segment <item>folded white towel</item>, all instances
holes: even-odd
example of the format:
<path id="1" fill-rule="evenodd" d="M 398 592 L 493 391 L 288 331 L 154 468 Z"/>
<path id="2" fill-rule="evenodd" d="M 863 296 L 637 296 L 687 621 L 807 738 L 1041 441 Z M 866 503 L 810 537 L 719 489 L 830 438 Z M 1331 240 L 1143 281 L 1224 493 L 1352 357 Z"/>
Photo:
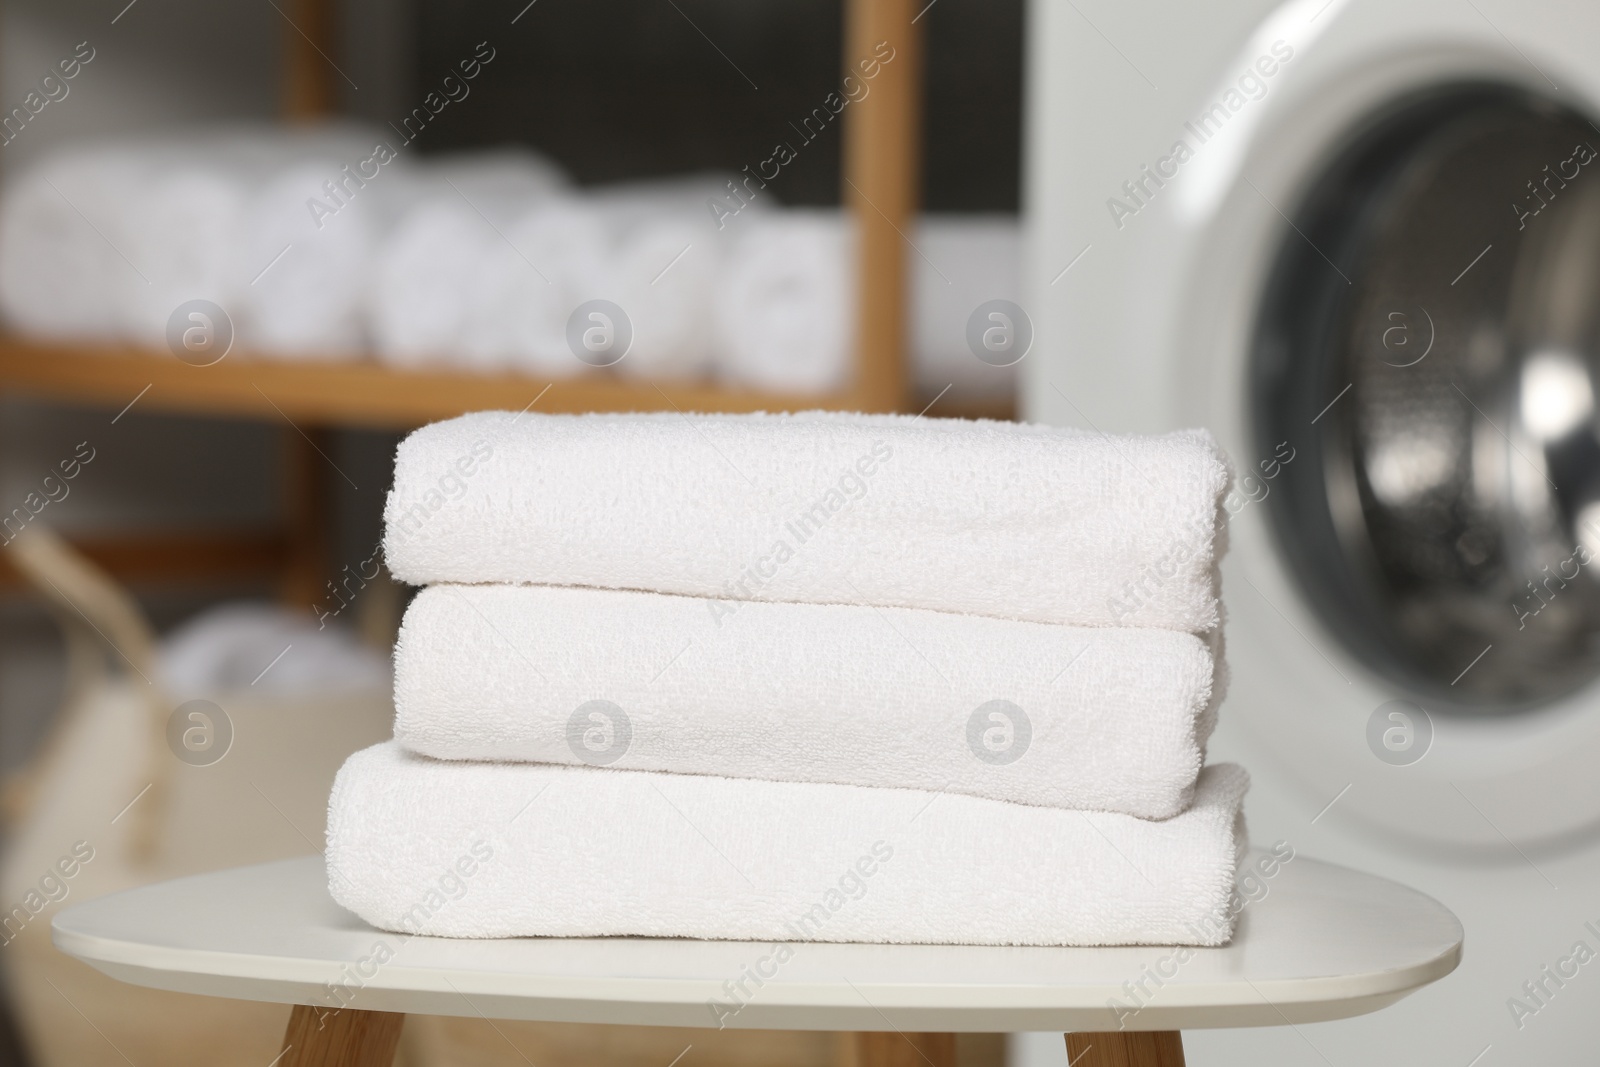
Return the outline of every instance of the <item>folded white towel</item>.
<path id="1" fill-rule="evenodd" d="M 1201 632 L 1218 624 L 1214 561 L 1218 502 L 1229 477 L 1225 463 L 1204 430 L 1145 437 L 1006 423 L 812 412 L 793 415 L 552 415 L 480 412 L 419 429 L 401 443 L 386 511 L 385 556 L 394 575 L 412 584 L 506 582 L 644 589 L 738 601 L 787 601 L 892 605 L 1089 626 L 1135 626 Z"/>
<path id="2" fill-rule="evenodd" d="M 1201 765 L 1213 675 L 1211 653 L 1198 637 L 1166 630 L 1068 627 L 913 609 L 834 605 L 752 603 L 723 620 L 718 601 L 650 593 L 534 586 L 438 586 L 423 589 L 408 608 L 396 649 L 396 739 L 414 751 L 437 758 L 524 760 L 765 779 L 943 790 L 1024 803 L 1169 818 L 1187 807 Z"/>
<path id="3" fill-rule="evenodd" d="M 1245 844 L 1241 805 L 1248 777 L 1230 764 L 1206 769 L 1191 809 L 1164 823 L 922 791 L 771 782 L 551 765 L 432 761 L 389 742 L 353 755 L 338 775 L 330 803 L 326 856 L 333 899 L 380 929 L 458 937 L 635 935 L 759 940 L 1060 945 L 1219 944 L 1231 937 L 1233 877 Z"/>
<path id="4" fill-rule="evenodd" d="M 733 234 L 722 285 L 712 305 L 717 372 L 727 381 L 759 390 L 821 393 L 847 385 L 855 331 L 854 234 L 837 211 L 789 210 L 741 217 Z"/>

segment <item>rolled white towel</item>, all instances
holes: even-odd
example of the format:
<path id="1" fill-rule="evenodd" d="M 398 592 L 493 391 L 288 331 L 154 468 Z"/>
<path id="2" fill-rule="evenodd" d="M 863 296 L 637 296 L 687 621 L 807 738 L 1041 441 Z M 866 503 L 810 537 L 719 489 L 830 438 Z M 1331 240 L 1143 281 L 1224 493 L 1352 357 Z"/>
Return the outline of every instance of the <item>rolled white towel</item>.
<path id="1" fill-rule="evenodd" d="M 400 157 L 377 165 L 374 176 L 362 178 L 359 185 L 344 170 L 359 163 L 355 157 L 340 158 L 319 155 L 280 169 L 247 204 L 234 269 L 240 307 L 237 326 L 244 345 L 285 358 L 353 358 L 365 350 L 369 287 L 377 246 L 416 192 Z"/>
<path id="2" fill-rule="evenodd" d="M 632 327 L 632 342 L 624 359 L 614 365 L 621 374 L 641 378 L 688 378 L 702 375 L 712 366 L 710 308 L 717 287 L 728 234 L 713 227 L 705 201 L 724 195 L 734 175 L 724 172 L 704 172 L 650 180 L 618 183 L 586 189 L 587 200 L 604 219 L 610 239 L 602 266 L 604 295 L 623 309 Z"/>
<path id="3" fill-rule="evenodd" d="M 236 320 L 249 317 L 239 293 L 261 263 L 240 264 L 238 248 L 250 238 L 243 216 L 258 204 L 262 182 L 299 162 L 320 166 L 333 178 L 341 162 L 366 158 L 381 137 L 366 127 L 332 123 L 299 131 L 248 125 L 215 126 L 142 136 L 136 141 L 123 138 L 94 139 L 54 150 L 9 184 L 0 211 L 0 306 L 18 329 L 51 336 L 133 340 L 145 344 L 163 344 L 170 314 L 185 301 L 205 297 L 223 306 Z"/>
<path id="4" fill-rule="evenodd" d="M 687 221 L 716 234 L 715 218 L 705 205 L 708 200 L 730 197 L 729 186 L 738 178 L 733 172 L 705 171 L 590 186 L 584 189 L 584 194 L 596 208 L 606 215 L 619 234 L 631 226 L 666 218 Z M 757 202 L 749 207 L 752 214 L 766 211 L 766 202 Z"/>
<path id="5" fill-rule="evenodd" d="M 360 642 L 343 626 L 318 627 L 306 612 L 277 605 L 235 601 L 213 607 L 188 620 L 163 637 L 157 653 L 162 682 L 169 695 L 180 700 L 245 689 L 277 695 L 302 695 L 354 689 L 384 689 L 389 685 L 389 664 L 386 656 Z"/>
<path id="6" fill-rule="evenodd" d="M 614 246 L 609 273 L 616 304 L 629 316 L 633 341 L 624 359 L 616 365 L 621 373 L 640 378 L 688 378 L 702 375 L 711 365 L 710 312 L 719 277 L 721 246 L 710 226 L 683 218 L 670 217 L 638 223 Z"/>
<path id="7" fill-rule="evenodd" d="M 247 207 L 235 267 L 241 302 L 236 328 L 247 347 L 279 356 L 355 357 L 364 340 L 361 306 L 363 282 L 377 234 L 368 208 L 359 200 L 332 217 L 322 216 L 307 205 L 325 203 L 323 185 L 338 169 L 307 162 L 290 168 L 272 179 Z"/>
<path id="8" fill-rule="evenodd" d="M 407 213 L 377 257 L 371 303 L 371 332 L 377 355 L 383 362 L 402 367 L 448 364 L 495 366 L 492 362 L 469 359 L 464 343 L 470 320 L 475 276 L 496 237 L 466 203 L 450 196 L 434 196 Z"/>
<path id="9" fill-rule="evenodd" d="M 358 124 L 330 123 L 300 129 L 243 124 L 193 128 L 155 135 L 140 142 L 137 173 L 118 191 L 118 232 L 148 283 L 120 286 L 113 296 L 120 335 L 146 345 L 165 346 L 168 320 L 179 305 L 197 298 L 211 300 L 233 316 L 241 315 L 240 292 L 249 279 L 239 277 L 238 250 L 246 235 L 246 212 L 257 205 L 265 181 L 300 162 L 321 166 L 333 177 L 340 162 L 364 159 L 380 138 L 373 129 Z"/>
<path id="10" fill-rule="evenodd" d="M 689 937 L 787 943 L 799 941 L 1047 945 L 1222 944 L 1232 937 L 1234 878 L 1246 842 L 1240 804 L 1249 779 L 1236 765 L 1213 766 L 1204 771 L 1191 809 L 1164 822 L 912 790 L 772 782 L 585 767 L 434 761 L 389 742 L 355 754 L 340 771 L 330 800 L 326 856 L 332 898 L 364 920 L 382 929 L 446 937 L 591 936 Z"/>
<path id="11" fill-rule="evenodd" d="M 590 369 L 574 355 L 567 337 L 568 319 L 582 302 L 606 296 L 605 262 L 610 240 L 603 217 L 589 205 L 575 198 L 556 198 L 537 205 L 517 219 L 502 237 L 490 243 L 475 272 L 462 351 L 476 365 L 512 367 L 537 376 L 568 377 Z"/>
<path id="12" fill-rule="evenodd" d="M 503 582 L 641 589 L 725 599 L 728 612 L 751 600 L 890 605 L 1080 625 L 1157 627 L 1194 632 L 1210 630 L 1220 622 L 1215 573 L 1219 501 L 1229 479 L 1227 465 L 1206 431 L 1139 436 L 997 422 L 815 412 L 787 415 L 600 414 L 576 416 L 481 412 L 421 428 L 401 442 L 386 510 L 385 556 L 395 576 L 412 584 Z"/>
<path id="13" fill-rule="evenodd" d="M 346 120 L 333 120 L 313 124 L 288 126 L 250 122 L 226 123 L 215 126 L 186 129 L 157 137 L 153 143 L 182 150 L 198 146 L 237 166 L 256 173 L 264 179 L 279 169 L 299 162 L 334 161 L 335 166 L 369 157 L 378 143 L 392 143 L 393 137 L 382 127 Z"/>
<path id="14" fill-rule="evenodd" d="M 379 358 L 398 366 L 450 363 L 491 367 L 505 364 L 504 353 L 493 355 L 493 345 L 468 346 L 466 339 L 475 306 L 475 290 L 482 265 L 506 239 L 506 232 L 523 212 L 557 194 L 566 184 L 560 170 L 542 156 L 527 151 L 497 150 L 440 157 L 426 165 L 416 179 L 419 190 L 416 202 L 408 206 L 377 254 L 371 301 L 371 333 Z"/>
<path id="15" fill-rule="evenodd" d="M 174 153 L 175 158 L 147 162 L 125 190 L 119 231 L 127 241 L 128 253 L 149 281 L 135 279 L 114 289 L 115 317 L 121 336 L 153 348 L 166 346 L 168 321 L 176 309 L 192 299 L 206 299 L 227 310 L 235 304 L 232 265 L 250 185 L 246 175 L 225 161 L 206 159 L 199 153 Z"/>
<path id="16" fill-rule="evenodd" d="M 798 209 L 741 216 L 733 230 L 722 281 L 712 302 L 715 362 L 718 375 L 728 382 L 755 389 L 784 392 L 821 393 L 844 388 L 848 383 L 853 350 L 856 282 L 853 232 L 837 211 Z"/>
<path id="17" fill-rule="evenodd" d="M 443 759 L 518 760 L 793 781 L 940 790 L 1022 803 L 1169 818 L 1188 806 L 1202 761 L 1213 676 L 1212 655 L 1200 637 L 1166 630 L 1068 627 L 913 609 L 842 605 L 754 603 L 725 620 L 716 601 L 643 592 L 504 585 L 435 585 L 421 591 L 407 610 L 396 648 L 396 740 L 415 752 Z"/>
<path id="18" fill-rule="evenodd" d="M 764 389 L 824 392 L 848 387 L 854 334 L 855 253 L 845 216 L 839 211 L 803 210 L 740 218 L 716 306 L 719 375 L 732 382 Z M 912 286 L 909 311 L 911 369 L 915 386 L 934 393 L 953 383 L 965 395 L 1005 396 L 1016 391 L 1017 370 L 981 362 L 972 352 L 966 337 L 968 319 L 981 303 L 998 298 L 1020 304 L 1020 226 L 1013 216 L 926 215 L 918 221 L 915 250 L 906 252 Z"/>
<path id="19" fill-rule="evenodd" d="M 569 188 L 570 179 L 553 160 L 539 152 L 520 146 L 503 146 L 487 149 L 448 153 L 428 158 L 420 168 L 419 181 L 442 183 L 460 198 L 484 209 L 496 226 L 509 221 L 507 216 L 499 213 L 499 205 L 525 204 L 562 193 Z"/>
<path id="20" fill-rule="evenodd" d="M 122 229 L 126 217 L 122 209 L 123 191 L 136 179 L 143 163 L 139 146 L 117 139 L 75 145 L 47 154 L 7 182 L 0 204 L 0 307 L 13 328 L 40 337 L 109 340 L 118 337 L 117 292 L 147 285 L 146 276 L 128 254 Z"/>

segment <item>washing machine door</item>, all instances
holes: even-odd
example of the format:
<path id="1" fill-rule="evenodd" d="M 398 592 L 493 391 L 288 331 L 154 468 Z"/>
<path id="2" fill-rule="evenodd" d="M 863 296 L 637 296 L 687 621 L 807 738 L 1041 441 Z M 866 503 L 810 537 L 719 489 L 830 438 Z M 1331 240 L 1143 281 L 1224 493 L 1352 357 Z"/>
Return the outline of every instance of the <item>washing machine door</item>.
<path id="1" fill-rule="evenodd" d="M 1336 664 L 1338 682 L 1365 704 L 1331 713 L 1351 723 L 1325 729 L 1307 718 L 1290 727 L 1258 697 L 1247 713 L 1253 729 L 1321 789 L 1353 781 L 1347 813 L 1413 840 L 1478 848 L 1589 839 L 1600 824 L 1593 765 L 1600 756 L 1600 217 L 1600 133 L 1584 113 L 1522 86 L 1460 79 L 1399 96 L 1350 126 L 1303 182 L 1265 264 L 1250 348 L 1239 383 L 1254 453 L 1269 456 L 1287 440 L 1299 450 L 1292 477 L 1278 478 L 1262 509 L 1279 589 L 1312 621 L 1319 660 Z M 1425 761 L 1390 760 L 1382 712 L 1392 704 L 1404 710 L 1396 724 L 1432 723 L 1434 750 Z M 1368 730 L 1333 756 L 1305 741 Z M 1239 621 L 1281 626 L 1281 602 L 1255 619 L 1248 604 Z"/>
<path id="2" fill-rule="evenodd" d="M 1510 858 L 1534 845 L 1593 847 L 1600 821 L 1600 363 L 1600 128 L 1600 7 L 1537 4 L 1526 19 L 1491 24 L 1475 6 L 1432 0 L 1396 5 L 1369 0 L 1294 0 L 1196 17 L 1166 52 L 1160 104 L 1131 97 L 1110 111 L 1093 106 L 1118 59 L 1099 64 L 1076 19 L 1037 5 L 1050 42 L 1034 72 L 1030 216 L 1036 352 L 1024 366 L 1028 417 L 1116 431 L 1210 427 L 1240 472 L 1222 568 L 1231 679 L 1214 751 L 1260 770 L 1263 798 L 1280 783 L 1295 788 L 1310 812 L 1426 846 Z M 1155 191 L 1126 180 L 1176 136 L 1191 157 Z M 1394 753 L 1386 709 L 1401 701 L 1433 739 Z M 1266 91 L 1239 97 L 1238 79 L 1275 45 L 1286 56 Z M 1225 127 L 1203 137 L 1191 119 L 1231 100 Z M 1135 216 L 1106 199 L 1124 184 L 1147 191 Z"/>
<path id="3" fill-rule="evenodd" d="M 1316 421 L 1323 431 L 1309 441 L 1309 463 L 1268 502 L 1278 545 L 1327 625 L 1358 658 L 1402 692 L 1447 715 L 1527 716 L 1600 676 L 1600 410 L 1600 133 L 1582 116 L 1520 91 L 1467 85 L 1440 88 L 1378 117 L 1342 151 L 1302 204 L 1297 222 L 1307 239 L 1286 242 L 1267 293 L 1250 376 L 1253 421 L 1262 453 Z"/>

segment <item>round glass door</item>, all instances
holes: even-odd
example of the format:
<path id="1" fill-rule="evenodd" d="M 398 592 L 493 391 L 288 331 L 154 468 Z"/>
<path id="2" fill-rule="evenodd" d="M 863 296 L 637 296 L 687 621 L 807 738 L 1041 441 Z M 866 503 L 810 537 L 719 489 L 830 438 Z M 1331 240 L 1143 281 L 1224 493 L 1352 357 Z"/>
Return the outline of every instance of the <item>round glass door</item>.
<path id="1" fill-rule="evenodd" d="M 1293 215 L 1265 294 L 1249 372 L 1253 429 L 1263 456 L 1285 441 L 1304 454 L 1266 501 L 1278 542 L 1308 599 L 1343 643 L 1373 670 L 1439 710 L 1483 715 L 1522 712 L 1575 690 L 1600 673 L 1600 165 L 1600 131 L 1580 114 L 1518 91 L 1492 86 L 1458 86 L 1403 103 L 1375 119 L 1335 154 Z"/>

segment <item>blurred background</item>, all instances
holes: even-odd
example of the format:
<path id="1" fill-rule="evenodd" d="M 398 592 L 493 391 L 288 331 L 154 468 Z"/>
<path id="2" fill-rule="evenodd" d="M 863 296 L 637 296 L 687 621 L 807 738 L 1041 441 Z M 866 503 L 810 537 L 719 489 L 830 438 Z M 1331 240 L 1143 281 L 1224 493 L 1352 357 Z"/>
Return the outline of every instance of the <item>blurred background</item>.
<path id="1" fill-rule="evenodd" d="M 321 804 L 340 754 L 387 734 L 386 653 L 405 597 L 380 571 L 381 512 L 394 445 L 406 428 L 475 407 L 523 407 L 555 384 L 540 410 L 862 406 L 854 354 L 854 236 L 841 213 L 844 140 L 836 115 L 870 96 L 872 78 L 842 84 L 843 6 L 814 0 L 752 5 L 713 0 L 614 3 L 264 0 L 259 4 L 161 0 L 63 5 L 26 0 L 0 6 L 0 94 L 11 117 L 0 136 L 0 311 L 0 498 L 12 512 L 0 561 L 0 769 L 6 774 L 7 901 L 38 900 L 6 925 L 3 1063 L 221 1063 L 219 1047 L 242 1045 L 239 1063 L 266 1063 L 279 1040 L 280 1014 L 112 987 L 44 947 L 48 919 L 60 902 L 172 874 L 320 848 Z M 969 303 L 1018 297 L 1023 5 L 946 0 L 926 12 L 917 188 L 935 234 L 918 284 L 970 289 L 958 312 L 924 298 L 923 357 L 908 356 L 892 404 L 1010 416 L 1016 371 L 974 359 L 964 336 Z M 682 1049 L 675 1033 L 440 1022 L 408 1030 L 406 1063 L 668 1063 Z M 539 318 L 513 290 L 495 307 L 465 305 L 463 264 L 488 245 L 517 261 L 559 262 L 570 277 L 519 281 L 579 293 L 638 292 L 629 360 L 579 362 L 565 344 L 565 310 Z M 159 677 L 166 706 L 200 707 L 199 729 L 257 738 L 223 783 L 117 719 L 168 716 L 137 692 L 139 675 Z M 838 1052 L 828 1035 L 736 1035 L 698 1037 L 689 1063 L 823 1063 Z M 766 365 L 704 331 L 719 301 L 735 319 L 724 335 L 777 331 L 801 340 Z M 59 890 L 37 884 L 80 831 L 95 857 Z M 745 180 L 783 141 L 796 151 L 764 188 Z M 963 1062 L 999 1062 L 998 1040 L 964 1039 Z M 328 752 L 307 767 L 295 739 L 315 735 Z M 744 209 L 729 181 L 761 195 Z M 736 225 L 716 226 L 715 197 Z"/>

